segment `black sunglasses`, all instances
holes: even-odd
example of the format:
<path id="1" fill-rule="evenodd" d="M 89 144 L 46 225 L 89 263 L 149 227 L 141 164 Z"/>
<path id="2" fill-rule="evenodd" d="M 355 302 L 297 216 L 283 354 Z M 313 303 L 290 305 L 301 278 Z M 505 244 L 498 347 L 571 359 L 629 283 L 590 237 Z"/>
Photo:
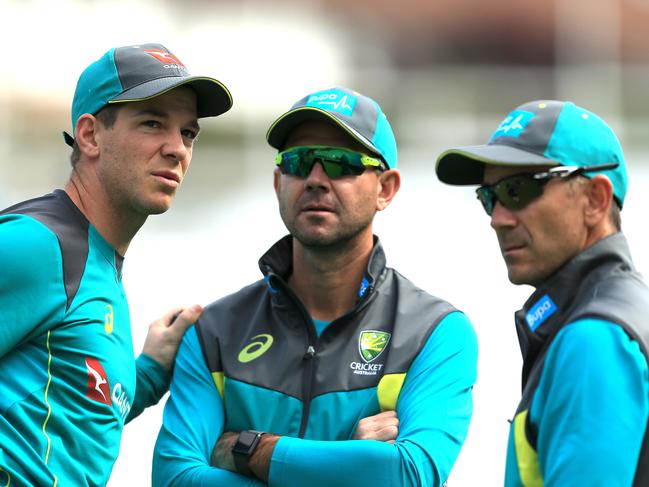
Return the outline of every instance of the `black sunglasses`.
<path id="1" fill-rule="evenodd" d="M 505 207 L 510 210 L 517 210 L 521 209 L 542 195 L 544 185 L 553 178 L 568 178 L 580 175 L 586 172 L 601 171 L 618 167 L 619 163 L 585 166 L 558 166 L 542 172 L 517 174 L 506 177 L 491 185 L 484 185 L 477 188 L 476 193 L 486 212 L 491 217 L 497 200 Z"/>
<path id="2" fill-rule="evenodd" d="M 320 162 L 325 172 L 329 178 L 334 179 L 346 176 L 359 176 L 370 166 L 382 172 L 387 169 L 383 161 L 378 158 L 344 148 L 320 146 L 297 146 L 281 152 L 276 156 L 276 163 L 282 173 L 304 178 L 308 177 L 315 163 Z"/>

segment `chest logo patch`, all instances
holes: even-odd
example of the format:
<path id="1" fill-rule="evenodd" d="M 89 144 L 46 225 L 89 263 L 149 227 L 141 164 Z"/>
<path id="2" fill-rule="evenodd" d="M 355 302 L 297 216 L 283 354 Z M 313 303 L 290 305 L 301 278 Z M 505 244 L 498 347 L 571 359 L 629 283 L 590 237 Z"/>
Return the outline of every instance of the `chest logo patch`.
<path id="1" fill-rule="evenodd" d="M 243 348 L 238 355 L 239 362 L 244 363 L 250 362 L 258 358 L 266 352 L 273 345 L 273 337 L 269 334 L 261 334 L 251 337 L 253 341 Z"/>
<path id="2" fill-rule="evenodd" d="M 87 370 L 88 376 L 86 396 L 87 397 L 93 400 L 110 406 L 112 404 L 110 392 L 110 388 L 105 371 L 101 363 L 97 359 L 90 357 L 86 357 L 85 362 Z"/>
<path id="3" fill-rule="evenodd" d="M 114 322 L 114 315 L 113 308 L 110 304 L 106 304 L 105 307 L 108 310 L 105 314 L 105 331 L 107 334 L 111 334 L 113 330 Z"/>
<path id="4" fill-rule="evenodd" d="M 373 361 L 380 356 L 385 349 L 390 339 L 391 333 L 372 330 L 361 331 L 359 338 L 359 352 L 364 362 L 369 363 Z"/>

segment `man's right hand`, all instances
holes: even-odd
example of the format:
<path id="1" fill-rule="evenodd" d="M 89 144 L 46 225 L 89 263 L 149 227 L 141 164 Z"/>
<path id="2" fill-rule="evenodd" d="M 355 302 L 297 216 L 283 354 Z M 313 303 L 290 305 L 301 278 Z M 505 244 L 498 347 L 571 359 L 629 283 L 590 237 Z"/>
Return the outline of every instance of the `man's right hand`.
<path id="1" fill-rule="evenodd" d="M 360 420 L 353 436 L 354 440 L 371 440 L 382 441 L 390 443 L 394 443 L 398 435 L 398 430 L 399 420 L 396 411 L 385 411 L 376 415 L 367 417 Z"/>

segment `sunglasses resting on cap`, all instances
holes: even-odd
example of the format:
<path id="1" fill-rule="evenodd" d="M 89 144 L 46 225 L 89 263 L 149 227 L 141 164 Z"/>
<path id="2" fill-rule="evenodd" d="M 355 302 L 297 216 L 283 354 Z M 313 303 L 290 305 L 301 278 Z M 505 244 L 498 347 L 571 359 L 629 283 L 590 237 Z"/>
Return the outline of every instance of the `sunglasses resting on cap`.
<path id="1" fill-rule="evenodd" d="M 351 150 L 343 148 L 320 146 L 298 146 L 282 151 L 277 155 L 276 164 L 284 174 L 305 178 L 310 174 L 314 164 L 320 162 L 328 178 L 335 179 L 346 176 L 360 176 L 369 166 L 383 172 L 387 168 L 381 159 Z"/>
<path id="2" fill-rule="evenodd" d="M 506 177 L 491 185 L 483 185 L 476 189 L 477 197 L 488 215 L 492 215 L 496 201 L 500 202 L 504 207 L 510 210 L 520 210 L 542 195 L 544 185 L 553 178 L 568 178 L 580 175 L 585 172 L 598 171 L 617 168 L 618 162 L 600 165 L 584 166 L 558 166 L 542 172 L 517 174 Z"/>

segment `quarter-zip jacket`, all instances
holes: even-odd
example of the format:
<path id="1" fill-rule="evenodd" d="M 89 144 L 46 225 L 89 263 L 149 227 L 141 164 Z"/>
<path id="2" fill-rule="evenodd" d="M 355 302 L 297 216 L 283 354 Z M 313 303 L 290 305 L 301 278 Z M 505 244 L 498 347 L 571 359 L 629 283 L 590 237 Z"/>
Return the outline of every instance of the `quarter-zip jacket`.
<path id="1" fill-rule="evenodd" d="M 511 429 L 506 481 L 506 486 L 575 485 L 629 485 L 634 478 L 634 486 L 649 486 L 649 458 L 647 428 L 649 393 L 646 364 L 649 353 L 649 290 L 634 268 L 624 235 L 617 233 L 599 241 L 571 260 L 537 290 L 516 315 L 516 327 L 523 356 L 523 393 Z"/>
<path id="2" fill-rule="evenodd" d="M 310 315 L 286 282 L 291 271 L 292 241 L 288 236 L 272 247 L 259 262 L 265 278 L 207 307 L 196 326 L 181 346 L 172 384 L 172 396 L 167 406 L 154 460 L 154 485 L 200 485 L 208 479 L 218 485 L 255 485 L 255 480 L 208 466 L 211 449 L 222 431 L 262 430 L 281 435 L 272 457 L 269 485 L 358 485 L 367 481 L 375 485 L 441 485 L 446 478 L 464 440 L 471 413 L 471 389 L 475 378 L 476 346 L 474 333 L 466 317 L 447 303 L 420 290 L 386 264 L 382 246 L 376 241 L 354 309 L 330 323 L 318 337 Z M 350 441 L 359 420 L 385 410 L 396 409 L 400 419 L 400 435 L 395 445 L 369 441 Z M 208 414 L 194 409 L 196 401 L 215 409 Z"/>

